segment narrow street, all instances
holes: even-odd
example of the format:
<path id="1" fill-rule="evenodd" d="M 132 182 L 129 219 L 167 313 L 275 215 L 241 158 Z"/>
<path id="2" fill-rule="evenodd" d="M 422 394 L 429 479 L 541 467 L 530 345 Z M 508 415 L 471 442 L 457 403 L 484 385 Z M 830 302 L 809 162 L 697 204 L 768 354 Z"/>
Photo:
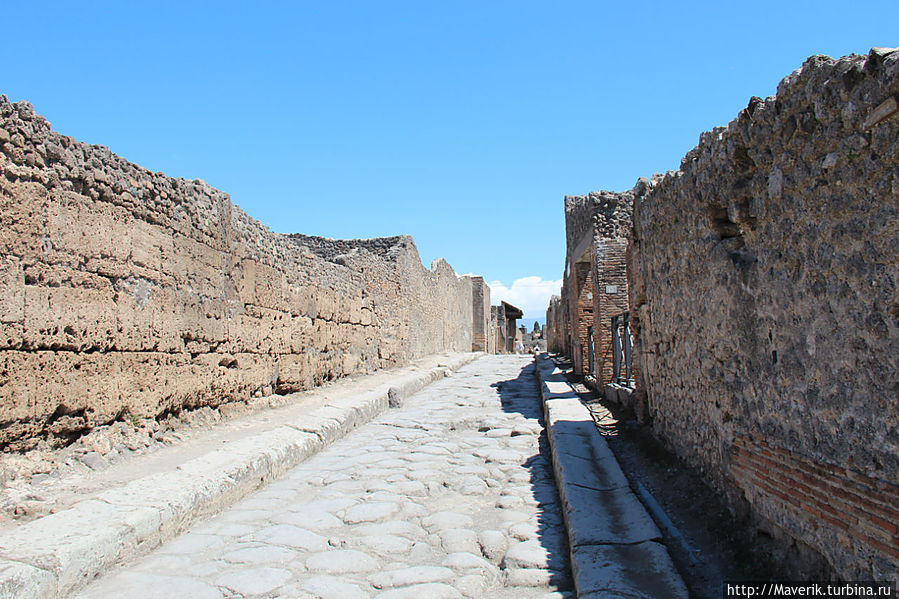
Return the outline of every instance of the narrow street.
<path id="1" fill-rule="evenodd" d="M 528 356 L 486 356 L 406 399 L 403 406 L 391 409 L 219 515 L 192 528 L 139 561 L 108 574 L 84 590 L 78 597 L 190 597 L 196 599 L 235 597 L 300 598 L 408 597 L 417 599 L 449 597 L 539 598 L 573 597 L 567 543 L 543 427 L 532 358 Z"/>

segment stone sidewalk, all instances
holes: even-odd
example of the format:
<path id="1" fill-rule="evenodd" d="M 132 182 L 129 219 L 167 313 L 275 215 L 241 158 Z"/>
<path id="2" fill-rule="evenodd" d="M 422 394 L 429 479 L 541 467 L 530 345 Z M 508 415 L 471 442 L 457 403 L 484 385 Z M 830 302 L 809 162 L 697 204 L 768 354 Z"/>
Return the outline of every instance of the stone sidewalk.
<path id="1" fill-rule="evenodd" d="M 284 476 L 125 568 L 112 572 L 78 594 L 83 599 L 189 596 L 193 599 L 250 598 L 440 598 L 475 597 L 516 599 L 573 597 L 565 529 L 541 417 L 541 405 L 531 356 L 486 356 L 408 398 L 402 407 L 391 409 L 287 472 Z"/>
<path id="2" fill-rule="evenodd" d="M 552 451 L 553 465 L 567 527 L 573 573 L 578 597 L 611 597 L 688 599 L 688 591 L 662 540 L 662 535 L 652 518 L 631 490 L 629 484 L 616 459 L 597 430 L 593 418 L 569 384 L 563 372 L 544 354 L 538 357 L 536 366 L 545 413 L 545 424 Z"/>
<path id="3" fill-rule="evenodd" d="M 186 530 L 192 523 L 224 509 L 388 408 L 388 398 L 403 399 L 482 355 L 458 354 L 447 356 L 431 356 L 405 368 L 383 371 L 298 396 L 296 404 L 257 413 L 222 424 L 205 434 L 147 456 L 142 456 L 78 482 L 77 492 L 58 498 L 56 512 L 0 534 L 0 598 L 22 599 L 67 597 L 104 572 L 144 554 Z"/>

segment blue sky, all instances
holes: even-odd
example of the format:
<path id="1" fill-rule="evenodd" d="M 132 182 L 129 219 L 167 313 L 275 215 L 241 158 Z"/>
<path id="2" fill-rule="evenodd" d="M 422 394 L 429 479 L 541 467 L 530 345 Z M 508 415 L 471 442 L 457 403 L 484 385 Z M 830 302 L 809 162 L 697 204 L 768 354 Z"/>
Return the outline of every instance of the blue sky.
<path id="1" fill-rule="evenodd" d="M 730 121 L 751 97 L 773 95 L 778 82 L 813 54 L 866 53 L 871 46 L 899 46 L 899 2 L 660 2 L 395 1 L 333 2 L 4 2 L 2 6 L 4 36 L 0 91 L 14 100 L 29 99 L 59 132 L 106 147 L 132 161 L 171 176 L 202 179 L 231 194 L 232 200 L 274 230 L 342 238 L 413 234 L 425 264 L 444 256 L 458 273 L 478 273 L 524 307 L 528 318 L 540 316 L 553 282 L 561 278 L 564 255 L 563 196 L 601 189 L 628 189 L 638 177 L 676 168 L 703 131 Z"/>

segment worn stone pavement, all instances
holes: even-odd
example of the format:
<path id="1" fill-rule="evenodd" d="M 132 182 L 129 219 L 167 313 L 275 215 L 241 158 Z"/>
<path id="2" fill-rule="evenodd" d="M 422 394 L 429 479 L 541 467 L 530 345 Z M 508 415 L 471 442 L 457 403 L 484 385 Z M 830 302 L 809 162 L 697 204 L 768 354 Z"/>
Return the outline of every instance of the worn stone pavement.
<path id="1" fill-rule="evenodd" d="M 541 410 L 532 357 L 488 355 L 406 399 L 404 406 L 388 411 L 219 515 L 200 524 L 136 562 L 111 573 L 84 589 L 78 597 L 190 597 L 194 599 L 233 597 L 350 598 L 533 597 L 573 597 L 566 536 L 540 416 Z"/>

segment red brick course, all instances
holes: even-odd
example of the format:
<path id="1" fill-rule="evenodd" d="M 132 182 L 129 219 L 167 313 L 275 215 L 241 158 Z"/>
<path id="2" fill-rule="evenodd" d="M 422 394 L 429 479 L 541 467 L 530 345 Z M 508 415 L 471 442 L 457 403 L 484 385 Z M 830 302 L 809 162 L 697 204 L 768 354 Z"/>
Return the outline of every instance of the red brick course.
<path id="1" fill-rule="evenodd" d="M 852 538 L 855 546 L 866 549 L 889 561 L 899 559 L 899 485 L 876 479 L 846 468 L 817 461 L 748 437 L 736 437 L 731 451 L 730 470 L 738 486 L 744 490 L 748 498 L 762 514 L 775 514 L 787 512 L 799 518 L 777 518 L 787 528 L 803 528 L 801 523 L 820 534 L 802 536 L 814 546 L 814 539 L 839 538 L 839 532 Z M 822 529 L 829 529 L 834 535 L 821 535 Z M 822 552 L 827 553 L 827 547 L 818 547 Z"/>

